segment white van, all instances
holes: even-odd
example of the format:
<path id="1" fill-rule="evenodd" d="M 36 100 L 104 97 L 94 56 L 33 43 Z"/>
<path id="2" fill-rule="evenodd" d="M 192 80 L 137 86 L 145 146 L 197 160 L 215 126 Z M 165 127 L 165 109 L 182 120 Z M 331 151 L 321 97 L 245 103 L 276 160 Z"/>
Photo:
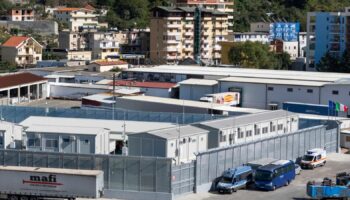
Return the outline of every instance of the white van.
<path id="1" fill-rule="evenodd" d="M 302 168 L 310 168 L 312 169 L 316 167 L 323 166 L 326 164 L 326 150 L 318 148 L 316 148 L 314 149 L 308 150 L 304 156 L 303 157 L 300 164 Z"/>

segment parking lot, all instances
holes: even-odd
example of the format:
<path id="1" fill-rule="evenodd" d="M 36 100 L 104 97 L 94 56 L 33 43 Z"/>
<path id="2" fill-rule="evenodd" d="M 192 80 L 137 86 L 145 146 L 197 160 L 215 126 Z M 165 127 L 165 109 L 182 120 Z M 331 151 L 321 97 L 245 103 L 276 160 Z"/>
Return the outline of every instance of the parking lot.
<path id="1" fill-rule="evenodd" d="M 253 189 L 240 190 L 236 193 L 222 195 L 215 192 L 211 193 L 207 193 L 193 194 L 186 195 L 176 198 L 178 200 L 196 200 L 200 199 L 205 200 L 232 200 L 230 199 L 239 200 L 260 200 L 275 199 L 273 200 L 291 199 L 298 200 L 309 199 L 306 194 L 306 183 L 311 180 L 322 181 L 323 177 L 327 177 L 335 179 L 336 173 L 347 171 L 345 172 L 350 172 L 350 154 L 329 154 L 328 157 L 326 166 L 317 168 L 313 170 L 303 170 L 289 186 L 280 188 L 275 191 L 258 191 Z"/>

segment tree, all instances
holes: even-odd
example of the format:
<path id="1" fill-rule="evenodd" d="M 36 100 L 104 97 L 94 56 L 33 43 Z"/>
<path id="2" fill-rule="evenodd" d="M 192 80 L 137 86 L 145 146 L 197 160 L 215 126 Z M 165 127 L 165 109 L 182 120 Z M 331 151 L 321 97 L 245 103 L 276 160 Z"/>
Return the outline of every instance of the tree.
<path id="1" fill-rule="evenodd" d="M 229 54 L 229 59 L 232 64 L 242 67 L 249 68 L 267 69 L 288 70 L 291 65 L 290 55 L 284 52 L 282 53 L 275 53 L 270 51 L 269 46 L 258 42 L 248 42 L 241 43 L 237 43 L 230 49 Z"/>
<path id="2" fill-rule="evenodd" d="M 345 51 L 341 57 L 336 57 L 338 56 L 333 55 L 329 52 L 326 52 L 325 55 L 324 55 L 316 66 L 318 71 L 327 72 L 335 72 L 346 73 L 350 73 L 350 53 L 349 51 Z"/>

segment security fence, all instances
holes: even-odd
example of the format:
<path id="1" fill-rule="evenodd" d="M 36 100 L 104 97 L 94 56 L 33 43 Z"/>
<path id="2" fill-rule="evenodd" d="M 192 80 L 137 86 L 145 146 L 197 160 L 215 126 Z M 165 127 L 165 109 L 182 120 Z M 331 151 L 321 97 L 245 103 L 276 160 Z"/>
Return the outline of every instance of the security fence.
<path id="1" fill-rule="evenodd" d="M 115 191 L 116 196 L 108 196 L 111 197 L 118 198 L 123 191 L 133 191 L 139 193 L 150 193 L 169 194 L 165 196 L 171 197 L 171 159 L 161 158 L 137 157 L 106 155 L 94 155 L 72 154 L 41 152 L 35 152 L 12 150 L 0 150 L 0 165 L 15 166 L 45 167 L 54 168 L 77 169 L 92 170 L 90 169 L 101 170 L 105 173 L 104 174 L 105 189 L 110 192 Z M 146 195 L 144 199 L 147 199 Z"/>
<path id="2" fill-rule="evenodd" d="M 196 160 L 196 189 L 202 185 L 210 183 L 220 176 L 225 169 L 233 168 L 251 161 L 266 158 L 284 159 L 295 160 L 304 155 L 307 150 L 314 148 L 326 148 L 327 152 L 333 152 L 337 151 L 339 142 L 338 141 L 338 127 L 334 125 L 323 125 L 305 129 L 299 131 L 294 133 L 288 134 L 242 144 L 238 144 L 230 147 L 224 148 L 216 149 L 198 154 Z"/>
<path id="3" fill-rule="evenodd" d="M 30 116 L 47 116 L 52 117 L 83 118 L 95 119 L 118 120 L 147 121 L 156 122 L 184 123 L 186 124 L 204 121 L 212 119 L 222 118 L 223 116 L 216 115 L 202 114 L 184 113 L 158 112 L 145 112 L 126 110 L 115 109 L 115 110 L 102 109 L 86 108 L 82 109 L 60 108 L 31 107 L 13 106 L 4 106 L 0 106 L 0 114 L 2 118 L 6 121 L 18 123 Z"/>
<path id="4" fill-rule="evenodd" d="M 189 193 L 193 192 L 195 184 L 195 168 L 196 166 L 195 161 L 187 164 L 185 164 L 173 166 L 172 171 L 172 193 L 175 195 Z"/>
<path id="5" fill-rule="evenodd" d="M 237 167 L 250 161 L 266 158 L 285 159 L 295 160 L 304 155 L 307 150 L 314 148 L 326 148 L 327 152 L 335 152 L 339 146 L 339 141 L 338 124 L 335 122 L 328 122 L 321 125 L 303 129 L 294 133 L 268 138 L 261 140 L 245 143 L 223 148 L 214 149 L 206 152 L 202 152 L 198 154 L 195 161 L 191 163 L 173 166 L 172 171 L 172 192 L 175 196 L 191 192 L 209 190 L 213 181 L 220 177 L 222 173 L 225 169 Z"/>

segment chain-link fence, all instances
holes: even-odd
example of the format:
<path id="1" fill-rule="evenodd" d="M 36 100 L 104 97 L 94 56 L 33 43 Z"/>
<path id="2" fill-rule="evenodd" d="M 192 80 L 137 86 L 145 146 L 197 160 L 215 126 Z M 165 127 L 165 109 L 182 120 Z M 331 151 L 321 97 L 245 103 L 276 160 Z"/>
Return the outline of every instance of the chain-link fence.
<path id="1" fill-rule="evenodd" d="M 13 166 L 47 167 L 52 168 L 78 169 L 91 170 L 91 169 L 102 170 L 104 174 L 105 189 L 111 191 L 125 191 L 161 193 L 168 193 L 171 197 L 171 159 L 161 158 L 139 157 L 120 156 L 108 155 L 94 155 L 72 154 L 41 152 L 35 152 L 11 150 L 0 150 L 0 165 Z M 113 197 L 118 198 L 118 196 Z"/>

